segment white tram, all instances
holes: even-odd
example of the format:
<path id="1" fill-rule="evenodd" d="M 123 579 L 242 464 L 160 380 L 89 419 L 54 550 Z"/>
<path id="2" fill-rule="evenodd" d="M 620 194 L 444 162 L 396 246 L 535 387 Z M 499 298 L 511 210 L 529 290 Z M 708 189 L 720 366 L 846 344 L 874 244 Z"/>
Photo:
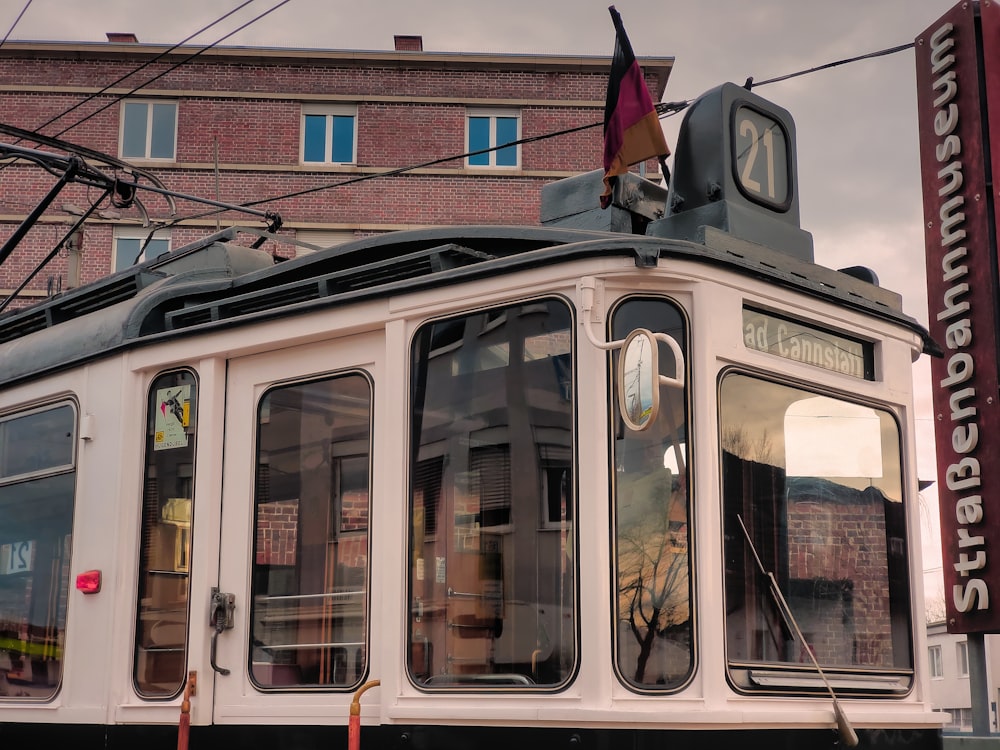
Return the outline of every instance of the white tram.
<path id="1" fill-rule="evenodd" d="M 548 186 L 542 227 L 458 227 L 402 232 L 366 239 L 276 264 L 268 253 L 236 245 L 233 229 L 0 319 L 0 734 L 4 747 L 174 748 L 180 721 L 190 722 L 190 747 L 343 748 L 354 703 L 363 748 L 835 747 L 940 748 L 942 718 L 931 709 L 926 678 L 911 378 L 911 360 L 936 346 L 867 270 L 834 271 L 812 263 L 811 237 L 798 227 L 792 118 L 756 95 L 729 84 L 706 94 L 687 113 L 669 193 L 633 175 L 617 182 L 614 207 L 601 212 L 599 172 Z"/>

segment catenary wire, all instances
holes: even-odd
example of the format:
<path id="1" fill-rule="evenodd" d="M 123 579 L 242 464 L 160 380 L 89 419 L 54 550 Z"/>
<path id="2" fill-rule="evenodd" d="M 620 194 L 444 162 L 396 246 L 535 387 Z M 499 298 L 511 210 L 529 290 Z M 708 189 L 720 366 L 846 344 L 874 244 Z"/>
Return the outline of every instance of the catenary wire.
<path id="1" fill-rule="evenodd" d="M 249 206 L 278 201 L 303 195 L 346 186 L 377 178 L 396 176 L 410 171 L 493 151 L 508 147 L 529 143 L 601 126 L 603 121 L 564 130 L 518 140 L 492 148 L 458 155 L 450 156 L 406 167 L 351 178 L 338 182 L 306 189 L 287 194 L 245 203 L 240 205 Z M 846 64 L 894 54 L 915 47 L 912 42 L 861 55 L 843 59 L 800 71 L 756 82 L 751 78 L 747 78 L 746 88 L 754 88 L 825 70 Z M 660 120 L 678 113 L 691 104 L 693 100 L 689 99 L 676 102 L 659 103 L 654 106 Z M 220 213 L 214 210 L 184 217 L 179 217 L 164 224 L 159 228 L 168 228 L 189 220 L 193 220 Z"/>
<path id="2" fill-rule="evenodd" d="M 33 129 L 39 131 L 61 119 L 82 106 L 108 91 L 113 87 L 159 61 L 183 45 L 255 1 L 256 0 L 246 0 L 239 5 L 174 45 L 108 84 L 98 91 L 87 96 L 77 103 Z"/>
<path id="3" fill-rule="evenodd" d="M 194 59 L 212 48 L 287 4 L 290 0 L 282 0 L 274 6 L 206 46 L 184 59 L 175 64 L 168 67 L 142 84 L 132 89 L 128 92 L 117 96 L 101 107 L 56 134 L 57 137 L 62 135 L 143 88 Z"/>
<path id="4" fill-rule="evenodd" d="M 13 31 L 32 3 L 33 0 L 27 0 L 25 5 L 12 24 L 3 38 L 0 42 L 0 47 L 2 47 L 6 42 Z"/>
<path id="5" fill-rule="evenodd" d="M 412 171 L 513 146 L 522 145 L 602 126 L 602 121 L 521 139 L 495 147 L 448 156 L 382 172 L 359 176 L 286 194 L 239 204 L 240 207 L 250 207 L 350 185 L 378 178 L 397 176 Z M 896 53 L 914 47 L 911 43 L 828 63 L 820 66 L 754 83 L 752 78 L 747 79 L 746 87 L 757 87 L 782 81 L 849 63 Z M 185 222 L 216 215 L 228 209 L 214 209 L 207 211 L 176 218 L 166 222 L 153 222 L 157 230 L 173 227 Z M 692 99 L 656 104 L 655 109 L 660 120 L 678 113 L 691 104 Z M 208 49 L 290 1 L 284 0 L 266 12 L 202 50 Z M 199 52 L 160 74 L 161 76 L 196 56 Z"/>

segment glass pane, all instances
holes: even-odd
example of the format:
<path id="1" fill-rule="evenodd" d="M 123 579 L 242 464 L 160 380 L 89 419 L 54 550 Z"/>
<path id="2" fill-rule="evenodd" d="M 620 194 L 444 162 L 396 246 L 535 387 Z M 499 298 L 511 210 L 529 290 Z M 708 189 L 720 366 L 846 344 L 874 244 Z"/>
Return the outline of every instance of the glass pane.
<path id="1" fill-rule="evenodd" d="M 811 665 L 808 647 L 821 664 L 847 668 L 912 668 L 905 521 L 897 424 L 889 413 L 743 375 L 730 375 L 723 380 L 720 397 L 726 551 L 727 638 L 730 662 L 770 662 Z M 808 644 L 799 643 L 782 613 L 765 571 L 773 575 Z"/>
<path id="2" fill-rule="evenodd" d="M 371 385 L 365 376 L 354 374 L 280 388 L 267 393 L 260 404 L 258 426 L 255 557 L 252 582 L 251 677 L 259 687 L 354 687 L 367 670 L 367 593 L 370 462 Z"/>
<path id="3" fill-rule="evenodd" d="M 670 387 L 660 386 L 660 413 L 653 425 L 640 433 L 616 427 L 614 446 L 616 565 L 617 582 L 616 615 L 616 658 L 619 675 L 631 684 L 647 688 L 672 688 L 685 682 L 693 666 L 690 560 L 689 509 L 690 505 L 687 446 L 687 394 Z M 685 324 L 677 306 L 663 299 L 631 299 L 616 308 L 612 322 L 614 340 L 621 340 L 638 327 L 670 334 L 686 352 Z M 676 376 L 673 356 L 666 344 L 659 343 L 660 374 Z"/>
<path id="4" fill-rule="evenodd" d="M 173 103 L 157 103 L 152 105 L 152 126 L 150 152 L 150 158 L 173 159 L 175 154 L 174 145 L 176 126 L 176 118 L 177 106 Z"/>
<path id="5" fill-rule="evenodd" d="M 333 134 L 332 161 L 339 163 L 350 163 L 354 161 L 354 116 L 333 116 Z"/>
<path id="6" fill-rule="evenodd" d="M 197 386 L 194 374 L 187 370 L 159 375 L 150 388 L 147 406 L 146 446 L 140 548 L 140 566 L 134 671 L 135 690 L 147 697 L 168 697 L 179 693 L 186 679 L 186 653 L 188 622 L 188 590 L 193 510 L 194 463 L 197 426 Z"/>
<path id="7" fill-rule="evenodd" d="M 58 474 L 0 486 L 0 698 L 44 699 L 53 696 L 58 689 L 61 678 L 65 644 L 66 608 L 69 593 L 70 561 L 74 504 L 75 476 L 70 460 L 70 469 Z M 70 443 L 75 438 L 74 413 L 70 406 L 38 413 L 37 431 L 17 437 L 44 453 L 65 440 L 68 425 Z M 60 448 L 51 457 L 62 462 L 65 452 Z M 51 463 L 47 460 L 37 463 L 38 467 Z"/>
<path id="8" fill-rule="evenodd" d="M 515 117 L 496 117 L 496 145 L 500 146 L 516 141 L 518 137 L 517 133 L 518 121 Z M 500 149 L 495 153 L 495 165 L 500 166 L 517 166 L 517 145 Z"/>
<path id="9" fill-rule="evenodd" d="M 0 422 L 0 478 L 7 479 L 20 475 L 71 467 L 73 462 L 75 414 L 72 408 L 68 405 L 15 417 Z"/>
<path id="10" fill-rule="evenodd" d="M 412 433 L 410 543 L 410 675 L 419 683 L 434 687 L 558 686 L 569 679 L 577 659 L 573 511 L 575 491 L 571 456 L 575 455 L 571 316 L 564 303 L 547 300 L 427 324 L 418 332 L 412 353 Z"/>
<path id="11" fill-rule="evenodd" d="M 469 135 L 468 151 L 473 152 L 491 148 L 490 135 L 490 117 L 469 117 L 468 121 Z M 476 166 L 488 166 L 490 162 L 490 152 L 468 157 L 468 164 Z"/>
<path id="12" fill-rule="evenodd" d="M 115 242 L 115 249 L 114 270 L 116 271 L 131 267 L 137 260 L 141 249 L 142 241 L 137 238 L 117 238 Z"/>
<path id="13" fill-rule="evenodd" d="M 126 158 L 146 158 L 146 150 L 148 105 L 144 103 L 127 102 L 124 106 L 123 114 L 124 120 L 122 131 L 122 156 Z"/>
<path id="14" fill-rule="evenodd" d="M 115 243 L 115 250 L 114 271 L 126 269 L 140 261 L 139 256 L 142 251 L 142 246 L 145 240 L 137 238 L 116 238 Z M 152 260 L 164 253 L 169 251 L 169 239 L 154 238 L 146 246 L 142 261 Z"/>
<path id="15" fill-rule="evenodd" d="M 326 161 L 326 115 L 304 115 L 303 149 L 303 161 L 321 163 Z"/>

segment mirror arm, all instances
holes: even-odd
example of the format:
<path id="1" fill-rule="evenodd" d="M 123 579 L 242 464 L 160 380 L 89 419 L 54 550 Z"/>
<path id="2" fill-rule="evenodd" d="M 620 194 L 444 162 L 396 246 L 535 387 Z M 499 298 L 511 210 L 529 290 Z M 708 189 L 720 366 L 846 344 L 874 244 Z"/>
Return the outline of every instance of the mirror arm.
<path id="1" fill-rule="evenodd" d="M 621 347 L 625 340 L 603 342 L 597 339 L 591 327 L 590 315 L 594 307 L 596 284 L 596 279 L 590 275 L 580 278 L 579 287 L 581 295 L 580 304 L 580 323 L 590 343 L 595 347 L 602 350 L 613 350 Z"/>
<path id="2" fill-rule="evenodd" d="M 659 375 L 659 384 L 679 388 L 684 388 L 684 381 L 685 363 L 683 355 L 679 345 L 675 339 L 668 334 L 659 332 L 652 334 L 657 341 L 665 342 L 671 350 L 675 360 L 675 366 L 676 376 L 672 377 L 663 375 Z"/>

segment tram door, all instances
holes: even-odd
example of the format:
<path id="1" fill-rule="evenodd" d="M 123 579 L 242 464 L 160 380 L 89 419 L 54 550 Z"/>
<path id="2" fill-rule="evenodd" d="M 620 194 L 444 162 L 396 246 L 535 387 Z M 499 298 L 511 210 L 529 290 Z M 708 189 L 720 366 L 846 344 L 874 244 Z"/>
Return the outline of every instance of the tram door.
<path id="1" fill-rule="evenodd" d="M 204 627 L 215 643 L 212 651 L 216 723 L 253 723 L 254 719 L 281 722 L 292 704 L 297 722 L 314 714 L 318 723 L 346 721 L 352 694 L 368 675 L 369 641 L 369 527 L 374 395 L 385 343 L 382 334 L 368 334 L 232 360 L 228 371 L 219 576 L 217 590 L 202 592 L 210 598 L 211 614 Z"/>

